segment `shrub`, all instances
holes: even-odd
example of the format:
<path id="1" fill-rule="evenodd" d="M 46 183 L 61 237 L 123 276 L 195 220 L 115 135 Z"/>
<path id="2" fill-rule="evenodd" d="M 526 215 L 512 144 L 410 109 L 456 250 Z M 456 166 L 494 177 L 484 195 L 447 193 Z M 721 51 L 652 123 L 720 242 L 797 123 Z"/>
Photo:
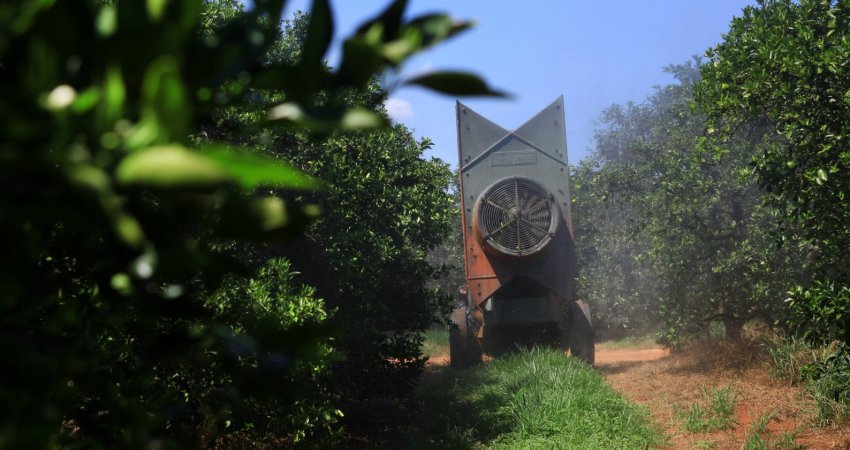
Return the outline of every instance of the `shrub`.
<path id="1" fill-rule="evenodd" d="M 798 285 L 789 292 L 788 302 L 791 310 L 789 325 L 807 340 L 819 343 L 827 343 L 833 340 L 837 340 L 845 343 L 850 342 L 850 287 L 840 285 L 829 279 L 817 280 L 808 288 Z"/>
<path id="2" fill-rule="evenodd" d="M 815 402 L 818 420 L 823 424 L 845 422 L 850 416 L 850 385 L 847 381 L 850 376 L 850 353 L 846 344 L 835 341 L 828 345 L 810 343 L 801 339 L 788 339 L 768 350 L 774 362 L 772 372 L 776 376 L 787 380 L 793 384 L 801 384 L 809 397 Z"/>
<path id="3" fill-rule="evenodd" d="M 807 391 L 816 404 L 820 421 L 824 423 L 844 423 L 850 416 L 850 377 L 850 351 L 845 343 L 834 343 L 831 347 L 829 356 L 822 360 L 816 360 L 809 366 L 805 376 L 808 380 Z"/>
<path id="4" fill-rule="evenodd" d="M 320 344 L 298 358 L 285 354 L 275 355 L 264 363 L 286 367 L 286 371 L 272 382 L 287 386 L 288 395 L 281 397 L 256 396 L 240 402 L 238 408 L 228 411 L 227 416 L 218 418 L 227 424 L 227 431 L 250 436 L 256 439 L 284 438 L 298 444 L 305 441 L 328 444 L 340 435 L 340 427 L 336 424 L 341 413 L 332 403 L 326 380 L 330 373 L 329 366 L 339 358 L 333 357 L 332 339 L 322 339 Z M 253 344 L 243 333 L 247 330 L 259 328 L 274 329 L 276 333 L 294 336 L 306 330 L 325 330 L 330 315 L 322 299 L 316 297 L 315 288 L 297 283 L 298 273 L 293 271 L 288 260 L 281 258 L 269 259 L 251 278 L 231 277 L 207 302 L 208 307 L 214 310 L 220 321 L 229 324 L 241 340 L 237 343 L 249 347 Z M 207 392 L 201 395 L 213 395 L 224 383 L 220 380 L 207 386 Z M 242 359 L 238 363 L 251 365 L 251 360 Z"/>

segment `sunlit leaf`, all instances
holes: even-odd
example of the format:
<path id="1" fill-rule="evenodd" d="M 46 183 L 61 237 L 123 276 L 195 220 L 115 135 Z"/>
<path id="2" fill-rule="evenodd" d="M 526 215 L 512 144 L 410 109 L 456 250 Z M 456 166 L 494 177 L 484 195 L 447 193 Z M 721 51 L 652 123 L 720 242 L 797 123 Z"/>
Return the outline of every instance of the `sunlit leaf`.
<path id="1" fill-rule="evenodd" d="M 71 106 L 73 111 L 79 113 L 86 112 L 95 107 L 102 98 L 101 90 L 96 87 L 93 87 L 83 92 L 76 98 Z"/>
<path id="2" fill-rule="evenodd" d="M 147 0 L 146 4 L 147 8 L 148 15 L 154 22 L 158 22 L 162 17 L 165 9 L 168 3 L 168 0 Z"/>
<path id="3" fill-rule="evenodd" d="M 233 181 L 231 174 L 218 163 L 211 158 L 177 145 L 153 147 L 133 153 L 122 160 L 116 171 L 116 177 L 119 183 L 129 186 L 164 188 L 209 188 L 219 186 Z"/>
<path id="4" fill-rule="evenodd" d="M 270 124 L 277 125 L 302 127 L 317 132 L 328 132 L 339 128 L 353 130 L 378 128 L 387 124 L 386 119 L 371 111 L 360 108 L 347 109 L 333 108 L 314 108 L 307 110 L 297 103 L 289 102 L 276 106 L 269 110 L 268 117 Z"/>
<path id="5" fill-rule="evenodd" d="M 96 25 L 99 36 L 106 37 L 113 35 L 117 28 L 117 13 L 115 7 L 111 5 L 107 5 L 101 8 L 96 20 Z"/>
<path id="6" fill-rule="evenodd" d="M 179 64 L 172 56 L 163 56 L 150 64 L 146 72 L 144 81 L 142 85 L 142 102 L 143 118 L 155 120 L 158 125 L 161 139 L 166 139 L 170 136 L 182 135 L 187 130 L 189 117 L 188 102 L 188 95 L 181 79 Z"/>
<path id="7" fill-rule="evenodd" d="M 319 187 L 319 183 L 314 179 L 304 174 L 300 171 L 280 160 L 249 153 L 240 152 L 224 148 L 205 150 L 202 154 L 216 163 L 240 184 L 244 189 L 252 189 L 261 185 L 273 186 L 286 189 L 311 190 Z"/>
<path id="8" fill-rule="evenodd" d="M 360 129 L 373 129 L 385 125 L 385 121 L 377 114 L 369 110 L 359 108 L 347 111 L 341 121 L 341 126 L 345 129 L 353 130 Z"/>
<path id="9" fill-rule="evenodd" d="M 136 218 L 119 210 L 114 210 L 112 216 L 114 225 L 119 238 L 128 245 L 134 248 L 140 248 L 144 240 L 144 231 Z"/>
<path id="10" fill-rule="evenodd" d="M 63 84 L 54 88 L 47 96 L 45 102 L 45 106 L 49 109 L 56 111 L 64 110 L 72 104 L 77 97 L 77 93 L 75 89 L 67 84 Z"/>
<path id="11" fill-rule="evenodd" d="M 387 38 L 392 39 L 397 35 L 401 27 L 403 14 L 407 7 L 408 0 L 394 0 L 387 8 L 374 18 L 367 21 L 359 26 L 356 33 L 361 35 L 369 32 L 375 25 L 380 24 L 381 29 Z"/>
<path id="12" fill-rule="evenodd" d="M 417 30 L 421 36 L 421 45 L 422 49 L 426 49 L 471 28 L 475 25 L 472 21 L 459 21 L 452 18 L 446 14 L 431 14 L 415 18 L 408 23 L 408 28 Z"/>
<path id="13" fill-rule="evenodd" d="M 103 84 L 103 102 L 99 112 L 101 120 L 105 127 L 113 123 L 121 117 L 126 97 L 126 89 L 120 67 L 114 64 L 107 67 Z"/>

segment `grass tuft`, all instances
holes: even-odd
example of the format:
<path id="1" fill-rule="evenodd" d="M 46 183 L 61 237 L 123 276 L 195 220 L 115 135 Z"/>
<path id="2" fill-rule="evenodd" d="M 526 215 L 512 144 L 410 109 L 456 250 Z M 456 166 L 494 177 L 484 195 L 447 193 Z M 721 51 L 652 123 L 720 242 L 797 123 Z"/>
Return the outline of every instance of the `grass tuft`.
<path id="1" fill-rule="evenodd" d="M 700 388 L 704 400 L 699 403 L 693 403 L 687 413 L 682 415 L 684 429 L 692 433 L 731 429 L 737 423 L 733 417 L 733 411 L 737 395 L 729 384 L 724 388 L 713 388 L 709 390 L 704 387 Z"/>
<path id="2" fill-rule="evenodd" d="M 771 373 L 774 377 L 786 380 L 795 385 L 802 383 L 809 375 L 811 367 L 824 361 L 832 354 L 832 349 L 826 346 L 814 346 L 800 339 L 790 339 L 772 343 L 768 351 L 773 363 Z"/>
<path id="3" fill-rule="evenodd" d="M 846 347 L 837 343 L 817 346 L 798 339 L 786 339 L 773 344 L 769 351 L 773 362 L 772 373 L 775 377 L 784 379 L 795 385 L 803 385 L 806 393 L 815 404 L 817 412 L 817 423 L 822 426 L 847 423 L 850 419 L 850 385 L 847 381 L 850 376 L 850 353 Z"/>
<path id="4" fill-rule="evenodd" d="M 770 449 L 783 450 L 800 450 L 804 447 L 796 443 L 796 434 L 788 432 L 782 434 L 775 439 L 770 439 L 764 435 L 767 433 L 767 426 L 772 416 L 768 414 L 762 414 L 757 421 L 753 423 L 747 433 L 747 438 L 742 449 L 745 450 L 766 450 Z"/>

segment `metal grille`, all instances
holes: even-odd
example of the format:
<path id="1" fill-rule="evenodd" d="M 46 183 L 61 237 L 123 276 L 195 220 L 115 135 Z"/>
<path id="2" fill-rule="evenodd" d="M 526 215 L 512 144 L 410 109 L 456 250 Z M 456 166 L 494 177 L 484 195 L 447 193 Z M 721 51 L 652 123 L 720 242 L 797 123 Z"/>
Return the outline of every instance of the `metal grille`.
<path id="1" fill-rule="evenodd" d="M 485 242 L 503 253 L 519 256 L 532 254 L 542 249 L 553 237 L 557 224 L 558 213 L 552 196 L 537 184 L 529 180 L 521 178 L 512 178 L 497 183 L 488 189 L 481 198 L 478 209 L 479 228 Z"/>

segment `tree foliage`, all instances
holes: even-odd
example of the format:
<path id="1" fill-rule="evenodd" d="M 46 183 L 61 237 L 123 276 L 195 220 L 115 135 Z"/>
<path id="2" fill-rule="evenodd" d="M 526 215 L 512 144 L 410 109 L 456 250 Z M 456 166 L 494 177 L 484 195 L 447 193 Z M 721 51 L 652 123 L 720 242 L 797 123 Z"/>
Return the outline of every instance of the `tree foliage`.
<path id="1" fill-rule="evenodd" d="M 766 200 L 779 209 L 777 238 L 791 247 L 802 242 L 807 248 L 807 257 L 798 262 L 812 273 L 808 278 L 826 279 L 820 286 L 830 286 L 833 280 L 840 286 L 850 286 L 850 209 L 847 197 L 850 192 L 850 75 L 850 5 L 847 1 L 809 0 L 795 2 L 788 0 L 762 0 L 755 6 L 745 8 L 742 16 L 733 20 L 723 42 L 708 51 L 709 60 L 703 67 L 703 80 L 697 88 L 697 99 L 722 137 L 732 136 L 739 128 L 755 123 L 769 124 L 762 143 L 753 155 L 752 164 L 758 183 L 769 192 Z M 830 297 L 816 284 L 810 296 L 804 290 L 793 290 L 794 306 L 809 302 L 821 303 L 804 308 L 809 314 L 826 307 Z M 803 280 L 803 288 L 810 286 L 807 280 Z M 819 326 L 819 318 L 810 323 Z"/>
<path id="2" fill-rule="evenodd" d="M 293 57 L 277 58 L 283 1 L 259 1 L 247 12 L 231 1 L 222 20 L 198 1 L 99 2 L 70 0 L 59 2 L 5 2 L 0 8 L 0 223 L 4 241 L 0 271 L 0 385 L 0 447 L 37 448 L 72 445 L 111 448 L 193 444 L 202 427 L 213 433 L 232 425 L 232 412 L 256 398 L 284 408 L 283 415 L 298 411 L 298 402 L 291 401 L 297 379 L 322 366 L 328 332 L 319 299 L 293 285 L 290 269 L 278 262 L 260 269 L 260 276 L 280 280 L 280 289 L 258 284 L 221 285 L 230 276 L 250 277 L 252 268 L 230 250 L 236 241 L 292 238 L 316 211 L 298 200 L 322 184 L 289 165 L 264 154 L 237 134 L 280 126 L 317 135 L 387 125 L 381 113 L 346 103 L 352 91 L 367 90 L 376 73 L 397 69 L 406 58 L 470 27 L 441 13 L 404 20 L 405 1 L 396 1 L 344 42 L 341 67 L 330 71 L 323 61 L 334 28 L 328 2 L 314 1 L 309 25 Z M 498 94 L 467 74 L 442 73 L 441 78 L 408 81 L 444 92 Z M 223 130 L 216 121 L 227 110 L 257 118 L 257 127 Z M 210 302 L 218 293 L 229 292 L 226 301 Z M 259 91 L 267 95 L 252 103 Z"/>
<path id="3" fill-rule="evenodd" d="M 741 173 L 762 133 L 758 127 L 739 131 L 739 136 L 718 150 L 709 143 L 705 118 L 692 109 L 694 84 L 699 80 L 699 65 L 692 63 L 668 67 L 678 83 L 662 87 L 642 105 L 611 106 L 602 116 L 604 127 L 597 134 L 597 147 L 591 161 L 580 165 L 575 174 L 577 234 L 590 242 L 581 245 L 583 266 L 579 281 L 585 296 L 600 303 L 602 315 L 615 325 L 643 325 L 657 318 L 663 320 L 662 337 L 671 344 L 703 332 L 711 321 L 723 321 L 728 337 L 736 337 L 747 320 L 761 318 L 771 323 L 782 308 L 781 281 L 789 269 L 788 254 L 776 251 L 767 238 L 772 211 L 760 206 L 761 193 Z"/>
<path id="4" fill-rule="evenodd" d="M 337 311 L 336 320 L 343 332 L 336 345 L 345 355 L 337 382 L 343 385 L 349 396 L 408 394 L 424 363 L 420 350 L 421 334 L 434 320 L 439 307 L 439 298 L 429 284 L 436 272 L 427 259 L 428 250 L 438 245 L 449 234 L 453 203 L 448 188 L 452 174 L 445 162 L 421 158 L 430 144 L 426 141 L 417 142 L 405 126 L 395 125 L 377 133 L 338 133 L 320 142 L 300 146 L 296 151 L 280 149 L 288 160 L 327 181 L 317 200 L 326 205 L 325 212 L 305 233 L 305 238 L 284 251 L 305 273 L 306 278 Z"/>
<path id="5" fill-rule="evenodd" d="M 407 395 L 425 361 L 419 352 L 421 333 L 435 318 L 441 304 L 430 283 L 436 272 L 426 257 L 428 251 L 442 242 L 449 232 L 449 220 L 452 216 L 448 165 L 438 160 L 425 160 L 422 155 L 431 145 L 426 139 L 418 143 L 407 128 L 399 124 L 368 132 L 340 131 L 329 133 L 307 133 L 289 128 L 267 128 L 245 135 L 244 129 L 255 129 L 262 118 L 256 114 L 286 97 L 286 91 L 252 92 L 240 103 L 216 110 L 200 139 L 218 135 L 272 157 L 284 160 L 324 182 L 321 192 L 292 198 L 324 206 L 322 215 L 306 231 L 303 238 L 286 246 L 273 245 L 261 250 L 242 248 L 239 253 L 247 260 L 258 262 L 272 255 L 285 255 L 336 311 L 333 321 L 340 333 L 333 347 L 344 356 L 336 366 L 331 383 L 344 390 L 346 398 L 376 395 Z M 294 19 L 285 23 L 283 39 L 271 49 L 269 60 L 274 62 L 299 61 L 310 23 L 306 15 L 296 14 Z M 341 98 L 344 107 L 372 113 L 382 121 L 388 119 L 383 105 L 387 93 L 373 80 L 361 88 L 348 90 Z"/>

